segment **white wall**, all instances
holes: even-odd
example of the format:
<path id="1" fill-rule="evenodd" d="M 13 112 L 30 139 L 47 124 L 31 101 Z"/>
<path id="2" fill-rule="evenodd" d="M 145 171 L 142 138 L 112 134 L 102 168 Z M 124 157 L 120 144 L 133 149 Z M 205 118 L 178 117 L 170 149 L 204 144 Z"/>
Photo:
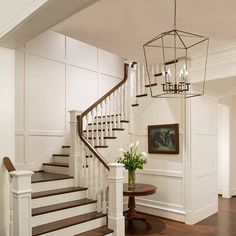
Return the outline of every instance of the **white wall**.
<path id="1" fill-rule="evenodd" d="M 218 154 L 218 124 L 217 120 L 218 112 L 218 108 L 217 99 L 206 95 L 200 97 L 192 98 L 190 101 L 189 136 L 187 136 L 187 143 L 186 143 L 189 156 L 186 167 L 186 222 L 189 224 L 194 224 L 203 219 L 217 212 L 218 210 L 218 184 L 217 180 Z"/>
<path id="2" fill-rule="evenodd" d="M 236 176 L 235 172 L 236 168 L 236 160 L 235 156 L 236 150 L 235 145 L 236 129 L 235 122 L 236 102 L 236 96 L 231 96 L 229 97 L 222 97 L 218 99 L 218 103 L 223 105 L 229 108 L 230 114 L 230 118 L 229 122 L 230 128 L 230 138 L 229 142 L 230 148 L 230 187 L 231 195 L 236 195 Z M 220 173 L 222 173 L 222 169 L 219 170 Z M 222 166 L 219 166 L 220 169 Z M 221 185 L 220 188 L 219 190 L 221 190 Z"/>
<path id="3" fill-rule="evenodd" d="M 9 236 L 9 208 L 10 210 L 9 201 L 9 175 L 4 166 L 3 165 L 2 160 L 4 156 L 9 156 L 14 163 L 15 151 L 15 140 L 14 136 L 15 130 L 15 116 L 14 118 L 15 110 L 15 61 L 15 54 L 14 50 L 0 48 L 0 111 L 0 140 L 1 144 L 0 151 L 0 220 L 0 235 Z"/>
<path id="4" fill-rule="evenodd" d="M 185 108 L 180 99 L 156 99 L 150 98 L 145 100 L 139 107 L 135 108 L 134 119 L 134 126 L 132 135 L 133 141 L 140 140 L 140 151 L 145 151 L 148 153 L 148 143 L 147 126 L 149 125 L 168 124 L 179 123 L 180 154 L 148 154 L 149 159 L 147 165 L 145 165 L 144 170 L 137 171 L 137 181 L 139 182 L 151 184 L 157 186 L 157 191 L 154 195 L 137 198 L 137 209 L 144 212 L 185 222 L 185 208 L 184 171 L 185 159 L 183 150 L 184 124 Z"/>
<path id="5" fill-rule="evenodd" d="M 84 110 L 123 78 L 123 59 L 115 55 L 87 44 L 86 44 L 52 31 L 48 31 L 35 38 L 24 46 L 17 50 L 16 55 L 16 123 L 16 163 L 19 168 L 27 166 L 32 169 L 39 169 L 43 161 L 47 161 L 51 156 L 52 153 L 58 151 L 61 145 L 66 143 L 65 139 L 69 130 L 69 110 Z"/>

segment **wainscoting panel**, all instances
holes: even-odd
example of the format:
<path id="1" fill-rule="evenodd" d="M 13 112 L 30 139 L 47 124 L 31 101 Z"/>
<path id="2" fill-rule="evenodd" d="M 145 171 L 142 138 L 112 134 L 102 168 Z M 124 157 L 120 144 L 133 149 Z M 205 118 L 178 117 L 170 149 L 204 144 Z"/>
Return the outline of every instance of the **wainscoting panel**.
<path id="1" fill-rule="evenodd" d="M 98 82 L 98 73 L 83 69 L 73 66 L 68 66 L 67 69 L 67 110 L 78 110 L 82 111 L 84 110 L 97 100 L 98 96 L 97 86 Z"/>
<path id="2" fill-rule="evenodd" d="M 69 64 L 75 65 L 79 67 L 84 68 L 90 69 L 96 71 L 97 71 L 98 64 L 97 51 L 98 50 L 97 48 L 93 46 L 79 41 L 68 37 L 66 39 L 66 58 Z"/>
<path id="3" fill-rule="evenodd" d="M 65 66 L 64 64 L 30 55 L 26 55 L 26 88 L 28 107 L 28 125 L 29 130 L 48 130 L 65 131 Z"/>
<path id="4" fill-rule="evenodd" d="M 31 54 L 46 58 L 59 61 L 64 61 L 65 59 L 65 36 L 61 34 L 51 31 L 46 31 L 33 39 L 26 44 L 25 47 L 26 52 L 31 53 Z"/>
<path id="5" fill-rule="evenodd" d="M 52 31 L 46 31 L 29 42 L 25 45 L 16 50 L 16 164 L 17 168 L 25 169 L 39 170 L 43 162 L 49 161 L 53 153 L 60 153 L 62 144 L 69 144 L 68 140 L 69 128 L 69 110 L 84 110 L 94 102 L 100 96 L 117 83 L 123 78 L 123 59 L 118 56 L 84 43 Z"/>

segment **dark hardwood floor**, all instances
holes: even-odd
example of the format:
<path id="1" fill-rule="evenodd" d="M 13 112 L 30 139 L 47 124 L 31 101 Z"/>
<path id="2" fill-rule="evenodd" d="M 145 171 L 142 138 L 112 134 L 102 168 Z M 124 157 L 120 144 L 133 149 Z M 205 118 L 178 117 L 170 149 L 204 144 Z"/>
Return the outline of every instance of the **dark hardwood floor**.
<path id="1" fill-rule="evenodd" d="M 165 236 L 236 236 L 236 197 L 229 199 L 224 199 L 219 196 L 219 212 L 211 216 L 195 225 L 189 226 L 191 225 L 186 225 L 182 223 L 169 220 L 152 216 L 146 215 L 149 220 L 152 224 L 152 228 L 150 231 L 146 231 L 145 226 L 142 222 L 134 222 L 132 227 L 126 227 L 126 236 L 135 235 L 141 236 L 144 235 L 156 236 L 160 235 Z"/>

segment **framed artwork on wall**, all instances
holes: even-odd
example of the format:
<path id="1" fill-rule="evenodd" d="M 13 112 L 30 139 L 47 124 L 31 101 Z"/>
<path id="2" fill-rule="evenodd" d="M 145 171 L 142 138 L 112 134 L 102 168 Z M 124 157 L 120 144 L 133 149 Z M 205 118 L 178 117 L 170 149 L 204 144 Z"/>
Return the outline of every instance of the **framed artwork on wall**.
<path id="1" fill-rule="evenodd" d="M 164 124 L 162 125 L 154 125 L 148 126 L 148 152 L 150 153 L 165 154 L 179 154 L 179 125 L 177 124 Z"/>

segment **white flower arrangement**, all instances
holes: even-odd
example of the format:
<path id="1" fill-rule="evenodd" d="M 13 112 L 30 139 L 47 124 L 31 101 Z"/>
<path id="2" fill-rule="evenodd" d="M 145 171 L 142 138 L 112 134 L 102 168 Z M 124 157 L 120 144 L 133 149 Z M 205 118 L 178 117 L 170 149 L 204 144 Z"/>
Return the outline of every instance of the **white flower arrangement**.
<path id="1" fill-rule="evenodd" d="M 135 142 L 137 143 L 131 143 L 127 149 L 124 149 L 120 148 L 119 151 L 122 152 L 123 156 L 118 159 L 118 163 L 120 163 L 124 164 L 125 169 L 129 170 L 130 171 L 134 171 L 137 169 L 143 169 L 143 167 L 147 162 L 147 156 L 146 152 L 137 153 L 138 146 L 140 142 L 138 141 Z"/>

